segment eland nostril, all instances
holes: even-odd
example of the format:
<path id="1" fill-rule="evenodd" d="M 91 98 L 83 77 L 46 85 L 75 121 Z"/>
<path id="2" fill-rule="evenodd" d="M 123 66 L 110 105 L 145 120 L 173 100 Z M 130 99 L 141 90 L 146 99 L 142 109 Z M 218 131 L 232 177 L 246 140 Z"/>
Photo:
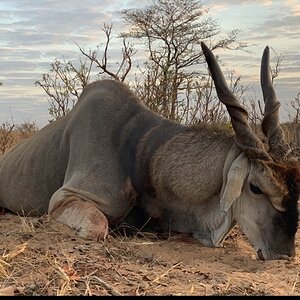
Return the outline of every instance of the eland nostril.
<path id="1" fill-rule="evenodd" d="M 263 255 L 261 249 L 258 249 L 257 251 L 257 255 L 259 259 L 264 261 L 265 260 Z"/>

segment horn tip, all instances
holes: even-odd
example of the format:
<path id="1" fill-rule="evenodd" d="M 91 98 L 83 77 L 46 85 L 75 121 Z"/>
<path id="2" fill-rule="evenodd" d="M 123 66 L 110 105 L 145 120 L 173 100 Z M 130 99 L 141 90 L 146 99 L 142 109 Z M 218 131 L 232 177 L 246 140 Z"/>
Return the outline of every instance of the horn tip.
<path id="1" fill-rule="evenodd" d="M 270 49 L 269 46 L 266 46 L 263 52 L 262 58 L 261 61 L 261 69 L 263 69 L 264 70 L 269 68 L 270 53 Z"/>
<path id="2" fill-rule="evenodd" d="M 269 46 L 266 46 L 264 50 L 264 54 L 267 55 L 268 55 L 270 50 Z"/>
<path id="3" fill-rule="evenodd" d="M 203 52 L 208 50 L 208 48 L 204 42 L 201 42 L 201 47 L 203 51 Z"/>
<path id="4" fill-rule="evenodd" d="M 201 42 L 201 45 L 202 51 L 207 61 L 208 60 L 209 60 L 212 55 L 211 51 L 206 45 L 204 42 Z"/>

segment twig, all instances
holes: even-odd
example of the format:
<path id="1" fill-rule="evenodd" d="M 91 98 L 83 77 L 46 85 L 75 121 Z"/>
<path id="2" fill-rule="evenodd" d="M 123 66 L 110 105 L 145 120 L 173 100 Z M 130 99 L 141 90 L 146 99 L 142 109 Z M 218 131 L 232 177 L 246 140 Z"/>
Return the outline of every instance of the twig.
<path id="1" fill-rule="evenodd" d="M 116 260 L 115 259 L 107 247 L 104 245 L 104 248 L 106 252 L 112 260 Z"/>
<path id="2" fill-rule="evenodd" d="M 290 295 L 292 295 L 295 289 L 296 285 L 298 282 L 298 280 L 299 272 L 296 274 L 296 278 L 293 284 L 292 289 L 290 293 Z"/>
<path id="3" fill-rule="evenodd" d="M 143 245 L 149 245 L 158 244 L 155 242 L 134 242 L 130 241 L 128 242 L 127 243 L 126 241 L 122 243 L 126 243 L 132 245 L 138 245 L 136 246 Z"/>
<path id="4" fill-rule="evenodd" d="M 165 276 L 173 269 L 177 267 L 177 266 L 181 264 L 181 262 L 179 262 L 175 264 L 165 272 L 162 274 L 156 277 L 152 282 L 152 283 L 157 282 Z"/>
<path id="5" fill-rule="evenodd" d="M 122 294 L 115 290 L 113 287 L 103 280 L 96 276 L 92 276 L 91 279 L 93 279 L 100 283 L 112 296 L 122 296 Z"/>
<path id="6" fill-rule="evenodd" d="M 225 291 L 225 293 L 228 292 L 229 288 L 231 284 L 231 281 L 229 277 L 228 280 L 226 284 Z"/>

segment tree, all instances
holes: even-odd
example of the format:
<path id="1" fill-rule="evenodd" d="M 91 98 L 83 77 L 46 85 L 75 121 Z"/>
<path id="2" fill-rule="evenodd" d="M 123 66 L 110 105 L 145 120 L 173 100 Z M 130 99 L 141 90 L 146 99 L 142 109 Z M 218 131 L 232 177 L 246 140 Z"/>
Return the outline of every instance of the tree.
<path id="1" fill-rule="evenodd" d="M 82 89 L 89 83 L 92 64 L 92 61 L 79 59 L 79 67 L 75 67 L 74 63 L 70 61 L 61 61 L 57 59 L 52 63 L 50 73 L 43 74 L 42 79 L 35 82 L 35 85 L 41 86 L 48 96 L 48 101 L 50 106 L 49 113 L 51 117 L 50 122 L 59 118 L 67 114 L 71 110 L 78 99 Z"/>
<path id="2" fill-rule="evenodd" d="M 292 122 L 299 123 L 300 123 L 300 91 L 299 91 L 296 96 L 291 102 L 291 106 L 294 112 L 293 116 L 291 117 L 292 121 Z"/>
<path id="3" fill-rule="evenodd" d="M 220 48 L 245 49 L 246 45 L 237 41 L 238 30 L 233 30 L 228 34 L 224 36 L 216 20 L 205 16 L 206 11 L 198 0 L 154 0 L 152 5 L 144 9 L 129 9 L 121 11 L 122 18 L 130 27 L 129 31 L 121 33 L 121 37 L 143 40 L 148 54 L 148 60 L 145 64 L 142 73 L 142 82 L 135 82 L 135 90 L 147 105 L 151 106 L 160 114 L 170 119 L 191 121 L 190 112 L 194 111 L 202 99 L 194 99 L 193 104 L 193 109 L 191 109 L 191 92 L 195 96 L 201 96 L 206 93 L 199 93 L 199 89 L 211 88 L 204 73 L 200 71 L 200 65 L 205 62 L 201 50 L 200 44 L 203 40 L 208 43 L 212 49 Z"/>
<path id="4" fill-rule="evenodd" d="M 4 122 L 6 123 L 2 123 L 0 127 L 0 155 L 4 154 L 4 152 L 12 146 L 14 142 L 15 138 L 13 131 L 15 127 L 15 124 L 8 122 Z"/>
<path id="5" fill-rule="evenodd" d="M 285 125 L 285 132 L 288 137 L 288 142 L 289 140 L 290 145 L 294 152 L 294 155 L 298 157 L 300 156 L 300 91 L 299 91 L 296 96 L 292 101 L 291 99 L 291 104 L 292 112 L 289 112 L 289 116 L 290 122 L 286 124 Z"/>
<path id="6" fill-rule="evenodd" d="M 101 60 L 98 59 L 98 51 L 94 50 L 91 50 L 87 53 L 82 47 L 78 46 L 81 53 L 93 63 L 96 67 L 100 69 L 98 75 L 108 75 L 109 77 L 119 81 L 124 82 L 131 69 L 132 65 L 132 57 L 136 52 L 132 46 L 127 42 L 124 37 L 122 41 L 123 45 L 122 50 L 122 56 L 121 61 L 118 65 L 117 69 L 113 71 L 108 64 L 108 55 L 109 45 L 112 38 L 112 31 L 113 25 L 104 23 L 102 30 L 105 34 L 106 40 Z"/>
<path id="7" fill-rule="evenodd" d="M 227 34 L 222 32 L 216 20 L 204 16 L 207 12 L 198 0 L 152 0 L 152 4 L 143 10 L 130 9 L 121 11 L 124 22 L 131 26 L 127 32 L 119 34 L 123 44 L 121 60 L 117 67 L 109 64 L 108 59 L 109 48 L 112 37 L 112 25 L 104 24 L 102 29 L 106 39 L 101 56 L 98 58 L 100 49 L 86 51 L 78 45 L 82 57 L 78 68 L 71 62 L 55 60 L 49 74 L 44 74 L 42 79 L 35 83 L 42 87 L 49 97 L 50 108 L 49 113 L 54 120 L 69 112 L 77 100 L 83 87 L 90 81 L 93 70 L 97 71 L 95 78 L 109 77 L 122 82 L 126 81 L 140 97 L 151 109 L 168 118 L 185 123 L 193 123 L 211 121 L 225 122 L 227 113 L 224 106 L 220 104 L 213 90 L 212 80 L 204 66 L 205 61 L 199 44 L 204 40 L 211 48 L 246 49 L 247 45 L 237 41 L 238 30 L 233 30 Z M 143 41 L 148 55 L 146 62 L 138 65 L 132 77 L 132 57 L 137 52 L 128 41 L 130 39 L 140 45 Z M 131 72 L 131 80 L 127 80 Z M 241 83 L 238 79 L 236 84 Z"/>
<path id="8" fill-rule="evenodd" d="M 35 123 L 36 122 L 31 122 L 27 121 L 21 124 L 15 124 L 12 117 L 12 121 L 7 121 L 1 124 L 0 127 L 0 156 L 3 154 L 14 145 L 20 141 L 31 136 L 37 132 L 38 132 L 38 129 Z"/>
<path id="9" fill-rule="evenodd" d="M 81 53 L 77 62 L 68 61 L 55 59 L 51 66 L 50 72 L 43 74 L 42 79 L 35 82 L 35 85 L 42 87 L 42 88 L 48 96 L 48 101 L 50 106 L 49 110 L 49 114 L 51 117 L 50 122 L 55 120 L 65 115 L 73 108 L 79 97 L 83 89 L 92 79 L 92 70 L 101 70 L 94 75 L 94 79 L 105 76 L 105 75 L 109 77 L 123 82 L 128 74 L 132 65 L 131 58 L 135 53 L 135 52 L 131 45 L 123 38 L 122 58 L 117 70 L 112 70 L 109 65 L 108 60 L 108 56 L 109 44 L 112 38 L 112 25 L 104 24 L 102 30 L 105 34 L 106 40 L 101 60 L 98 57 L 99 47 L 95 50 L 86 51 L 77 44 L 78 47 Z"/>

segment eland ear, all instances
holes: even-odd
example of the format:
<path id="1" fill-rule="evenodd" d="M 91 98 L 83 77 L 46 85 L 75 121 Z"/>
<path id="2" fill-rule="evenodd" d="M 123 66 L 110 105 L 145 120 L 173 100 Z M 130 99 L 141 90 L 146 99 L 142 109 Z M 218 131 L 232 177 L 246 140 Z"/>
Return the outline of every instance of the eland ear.
<path id="1" fill-rule="evenodd" d="M 243 152 L 234 160 L 230 167 L 226 177 L 226 182 L 224 182 L 225 186 L 223 186 L 222 191 L 223 191 L 221 195 L 220 206 L 222 211 L 227 212 L 235 200 L 240 196 L 243 186 L 245 180 L 249 172 L 249 160 Z"/>

